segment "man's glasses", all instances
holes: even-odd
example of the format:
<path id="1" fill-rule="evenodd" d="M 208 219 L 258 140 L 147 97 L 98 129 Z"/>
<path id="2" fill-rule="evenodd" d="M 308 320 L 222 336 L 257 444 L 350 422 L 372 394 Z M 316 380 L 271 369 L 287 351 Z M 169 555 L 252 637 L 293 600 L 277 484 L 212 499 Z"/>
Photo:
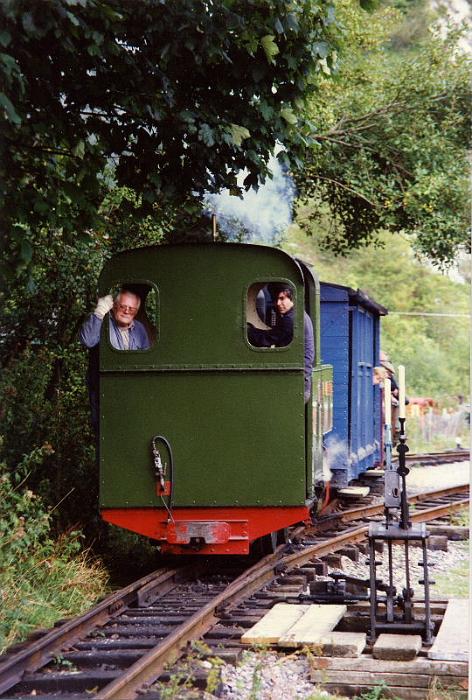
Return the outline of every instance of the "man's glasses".
<path id="1" fill-rule="evenodd" d="M 137 313 L 138 309 L 135 307 L 127 306 L 129 305 L 118 304 L 118 308 L 124 313 L 130 312 L 129 313 L 133 314 Z"/>

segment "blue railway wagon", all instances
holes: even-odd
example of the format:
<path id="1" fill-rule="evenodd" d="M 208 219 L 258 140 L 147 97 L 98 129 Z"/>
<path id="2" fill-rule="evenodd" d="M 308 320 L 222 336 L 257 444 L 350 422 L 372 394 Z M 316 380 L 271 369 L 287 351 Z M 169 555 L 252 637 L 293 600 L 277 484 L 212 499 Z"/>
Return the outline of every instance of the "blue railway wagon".
<path id="1" fill-rule="evenodd" d="M 362 473 L 382 462 L 381 392 L 379 386 L 374 384 L 374 367 L 380 363 L 380 318 L 388 313 L 386 309 L 367 296 L 363 291 L 321 281 L 321 350 L 323 361 L 333 365 L 334 373 L 333 430 L 326 441 L 326 462 L 332 473 L 331 484 L 342 488 Z"/>

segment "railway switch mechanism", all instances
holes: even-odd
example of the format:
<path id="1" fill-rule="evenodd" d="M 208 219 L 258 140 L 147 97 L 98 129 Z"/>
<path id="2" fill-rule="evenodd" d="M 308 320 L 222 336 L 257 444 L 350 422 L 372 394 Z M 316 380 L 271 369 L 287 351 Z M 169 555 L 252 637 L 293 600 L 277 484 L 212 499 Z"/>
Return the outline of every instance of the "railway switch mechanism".
<path id="1" fill-rule="evenodd" d="M 370 640 L 373 644 L 381 632 L 412 634 L 421 634 L 426 645 L 432 645 L 434 625 L 431 620 L 430 587 L 435 582 L 429 578 L 427 543 L 429 535 L 424 522 L 413 525 L 410 519 L 406 480 L 409 470 L 406 464 L 406 455 L 409 451 L 405 429 L 405 367 L 399 366 L 399 423 L 400 427 L 396 449 L 398 456 L 398 466 L 393 463 L 392 454 L 391 383 L 389 379 L 384 380 L 384 440 L 385 462 L 384 497 L 384 521 L 380 523 L 373 522 L 369 526 L 368 538 L 369 556 L 369 579 L 363 579 L 336 572 L 329 574 L 333 581 L 324 582 L 304 598 L 313 602 L 339 602 L 350 603 L 362 600 L 370 601 Z M 423 578 L 418 582 L 424 587 L 424 613 L 422 607 L 421 618 L 416 618 L 414 610 L 414 591 L 411 585 L 410 558 L 410 546 L 413 541 L 420 543 L 422 554 L 419 564 L 423 569 Z M 400 594 L 394 584 L 394 543 L 403 547 L 405 584 Z M 388 582 L 377 578 L 377 567 L 383 563 L 375 558 L 378 543 L 387 544 Z"/>

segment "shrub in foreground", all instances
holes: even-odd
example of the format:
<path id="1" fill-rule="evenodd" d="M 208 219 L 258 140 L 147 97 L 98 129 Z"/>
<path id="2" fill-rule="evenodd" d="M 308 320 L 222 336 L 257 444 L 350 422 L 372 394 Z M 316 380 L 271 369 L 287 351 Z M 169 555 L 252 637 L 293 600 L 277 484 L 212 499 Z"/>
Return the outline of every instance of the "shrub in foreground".
<path id="1" fill-rule="evenodd" d="M 105 591 L 107 573 L 99 562 L 90 558 L 82 549 L 80 531 L 71 531 L 54 540 L 51 533 L 51 513 L 46 510 L 41 499 L 26 486 L 28 472 L 25 464 L 12 475 L 6 469 L 4 464 L 0 464 L 0 610 L 0 653 L 15 641 L 23 639 L 36 627 L 50 627 L 59 618 L 80 613 L 91 605 Z M 42 453 L 48 446 L 38 448 L 34 457 L 40 458 Z"/>

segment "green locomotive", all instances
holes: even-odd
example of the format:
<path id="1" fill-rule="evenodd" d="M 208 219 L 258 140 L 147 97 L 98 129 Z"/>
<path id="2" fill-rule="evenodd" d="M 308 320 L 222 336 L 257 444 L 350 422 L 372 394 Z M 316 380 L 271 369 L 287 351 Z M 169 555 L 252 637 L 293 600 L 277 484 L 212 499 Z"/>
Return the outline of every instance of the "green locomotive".
<path id="1" fill-rule="evenodd" d="M 121 351 L 110 345 L 106 316 L 100 339 L 100 511 L 106 521 L 160 541 L 163 552 L 206 554 L 248 554 L 251 543 L 262 538 L 273 543 L 286 526 L 308 519 L 316 502 L 322 467 L 322 438 L 332 425 L 332 367 L 320 363 L 320 301 L 318 281 L 308 266 L 279 250 L 263 246 L 236 244 L 185 244 L 143 248 L 120 253 L 106 264 L 98 282 L 101 297 L 120 286 L 137 289 L 142 300 L 138 317 L 148 330 L 150 349 Z M 248 337 L 248 324 L 263 330 L 269 328 L 270 289 L 285 285 L 293 291 L 294 307 L 293 339 L 284 347 L 255 347 Z M 304 309 L 311 318 L 314 330 L 315 361 L 310 401 L 304 401 Z"/>

